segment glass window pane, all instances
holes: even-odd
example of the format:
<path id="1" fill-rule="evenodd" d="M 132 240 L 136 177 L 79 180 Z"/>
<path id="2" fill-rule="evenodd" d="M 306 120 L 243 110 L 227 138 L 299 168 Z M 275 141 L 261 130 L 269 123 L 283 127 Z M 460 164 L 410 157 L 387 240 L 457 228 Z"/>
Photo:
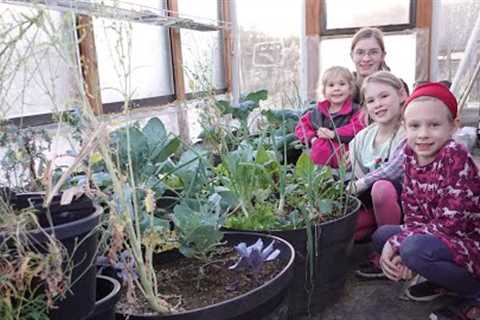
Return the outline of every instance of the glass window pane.
<path id="1" fill-rule="evenodd" d="M 240 44 L 240 73 L 241 93 L 247 93 L 263 89 L 267 89 L 269 93 L 268 105 L 282 106 L 288 101 L 298 97 L 298 89 L 300 85 L 300 42 L 303 19 L 302 14 L 303 1 L 277 0 L 241 0 L 236 2 Z M 265 12 L 269 13 L 266 19 Z"/>
<path id="2" fill-rule="evenodd" d="M 186 92 L 188 93 L 208 90 L 213 88 L 218 89 L 225 88 L 223 61 L 222 33 L 218 31 L 209 31 L 205 32 L 185 29 L 181 29 L 182 54 L 183 62 Z M 178 7 L 180 16 L 186 18 L 190 18 L 198 22 L 211 24 L 218 19 L 218 0 L 179 0 Z"/>
<path id="3" fill-rule="evenodd" d="M 408 24 L 410 21 L 410 0 L 363 0 L 359 1 L 345 0 L 325 0 L 326 6 L 326 25 L 327 29 L 347 28 L 353 28 L 367 26 L 380 26 L 385 25 Z"/>
<path id="4" fill-rule="evenodd" d="M 169 38 L 167 28 L 144 24 L 134 23 L 130 24 L 119 20 L 105 19 L 94 19 L 94 28 L 102 101 L 104 103 L 124 101 L 124 95 L 128 95 L 132 99 L 139 99 L 173 94 Z M 162 1 L 142 0 L 140 4 L 156 9 L 164 9 L 166 4 Z"/>
<path id="5" fill-rule="evenodd" d="M 440 3 L 440 16 L 434 18 L 439 20 L 434 24 L 440 27 L 441 32 L 432 31 L 438 36 L 438 52 L 437 61 L 438 65 L 437 74 L 432 75 L 435 80 L 447 80 L 452 81 L 462 60 L 467 57 L 465 50 L 469 38 L 480 11 L 480 1 L 476 0 L 442 0 Z M 474 71 L 476 66 L 479 62 L 480 42 L 477 41 L 473 47 L 473 53 L 466 62 L 467 66 L 464 73 L 461 78 L 456 90 L 457 96 L 460 96 L 464 91 Z M 473 101 L 480 102 L 480 81 L 475 81 L 469 97 L 470 105 Z M 443 27 L 448 25 L 448 28 Z"/>
<path id="6" fill-rule="evenodd" d="M 415 81 L 416 37 L 414 33 L 407 35 L 385 35 L 384 40 L 387 53 L 386 58 L 387 65 L 391 68 L 391 72 L 406 82 L 411 90 Z M 325 69 L 331 66 L 338 65 L 348 67 L 351 71 L 355 70 L 354 65 L 350 57 L 350 53 L 351 38 L 340 38 L 336 39 L 322 39 L 320 45 L 320 76 Z"/>
<path id="7" fill-rule="evenodd" d="M 72 29 L 73 25 L 68 16 L 54 11 L 43 11 L 20 6 L 0 4 L 0 33 L 3 37 L 0 46 L 0 119 L 48 113 L 68 109 L 74 104 L 74 98 L 79 94 L 76 86 L 78 77 L 76 64 L 71 58 L 75 49 Z M 21 34 L 22 27 L 26 33 Z M 39 16 L 43 12 L 43 16 Z"/>

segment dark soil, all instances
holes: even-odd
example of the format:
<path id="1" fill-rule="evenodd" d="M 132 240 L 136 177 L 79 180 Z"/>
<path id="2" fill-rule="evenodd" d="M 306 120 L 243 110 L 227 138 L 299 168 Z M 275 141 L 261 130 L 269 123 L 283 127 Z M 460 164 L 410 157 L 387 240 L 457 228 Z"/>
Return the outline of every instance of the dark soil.
<path id="1" fill-rule="evenodd" d="M 182 257 L 157 265 L 157 282 L 159 286 L 159 292 L 173 305 L 179 304 L 179 311 L 191 310 L 228 300 L 255 289 L 276 276 L 285 267 L 285 261 L 278 259 L 266 263 L 258 274 L 245 270 L 231 270 L 227 269 L 237 261 L 237 255 L 232 248 L 220 248 L 214 255 L 213 259 L 207 264 L 198 260 Z M 155 313 L 149 306 L 141 293 L 136 289 L 135 295 L 137 300 L 133 304 L 127 301 L 126 290 L 123 291 L 116 312 L 133 315 L 150 314 Z"/>

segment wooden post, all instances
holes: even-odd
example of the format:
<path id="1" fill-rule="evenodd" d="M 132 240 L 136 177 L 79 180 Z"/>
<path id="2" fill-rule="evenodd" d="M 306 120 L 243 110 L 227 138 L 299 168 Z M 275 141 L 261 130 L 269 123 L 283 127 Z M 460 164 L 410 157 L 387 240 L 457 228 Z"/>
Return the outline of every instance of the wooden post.
<path id="1" fill-rule="evenodd" d="M 77 27 L 78 36 L 80 40 L 79 46 L 81 67 L 84 83 L 84 87 L 90 107 L 95 114 L 102 114 L 103 112 L 99 80 L 97 61 L 94 35 L 92 19 L 90 16 L 78 15 L 76 23 Z"/>
<path id="2" fill-rule="evenodd" d="M 185 101 L 186 97 L 185 90 L 185 85 L 183 69 L 183 61 L 182 54 L 180 30 L 173 28 L 169 28 L 172 61 L 173 73 L 174 88 L 176 99 L 177 123 L 180 135 L 184 141 L 190 141 L 189 136 L 189 128 L 187 118 L 187 114 L 185 109 L 186 105 Z M 178 0 L 167 0 L 167 7 L 170 16 L 178 16 Z"/>
<path id="3" fill-rule="evenodd" d="M 228 23 L 231 22 L 231 8 L 230 6 L 231 0 L 221 0 L 221 18 L 225 23 L 225 27 L 222 31 L 223 35 L 223 41 L 224 73 L 227 94 L 230 94 L 232 91 L 232 58 L 233 54 L 232 45 L 232 40 L 233 36 L 230 28 L 227 27 Z"/>
<path id="4" fill-rule="evenodd" d="M 307 67 L 302 69 L 307 73 L 306 80 L 307 100 L 309 101 L 316 98 L 317 86 L 319 75 L 319 63 L 320 55 L 319 48 L 320 44 L 321 22 L 321 0 L 305 0 L 305 39 L 306 61 L 304 61 Z"/>
<path id="5" fill-rule="evenodd" d="M 431 60 L 431 43 L 432 21 L 432 12 L 433 8 L 432 4 L 432 0 L 417 0 L 416 5 L 416 26 L 418 30 L 417 45 L 417 54 L 416 81 L 422 80 L 426 81 L 430 79 Z"/>

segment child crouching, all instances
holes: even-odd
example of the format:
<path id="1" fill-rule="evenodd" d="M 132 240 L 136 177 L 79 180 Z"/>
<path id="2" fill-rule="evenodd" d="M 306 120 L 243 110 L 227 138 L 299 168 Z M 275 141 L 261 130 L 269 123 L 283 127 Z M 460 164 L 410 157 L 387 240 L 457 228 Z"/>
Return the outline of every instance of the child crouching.
<path id="1" fill-rule="evenodd" d="M 435 284 L 458 294 L 462 299 L 442 309 L 432 312 L 429 319 L 480 319 L 480 178 L 478 170 L 471 157 L 464 147 L 451 139 L 456 128 L 457 118 L 457 101 L 447 87 L 438 83 L 427 83 L 417 87 L 408 100 L 404 112 L 404 122 L 407 140 L 405 151 L 403 187 L 401 197 L 405 223 L 400 226 L 388 225 L 380 227 L 372 237 L 376 250 L 381 252 L 380 265 L 386 276 L 395 281 L 410 278 L 413 272 L 418 274 Z"/>

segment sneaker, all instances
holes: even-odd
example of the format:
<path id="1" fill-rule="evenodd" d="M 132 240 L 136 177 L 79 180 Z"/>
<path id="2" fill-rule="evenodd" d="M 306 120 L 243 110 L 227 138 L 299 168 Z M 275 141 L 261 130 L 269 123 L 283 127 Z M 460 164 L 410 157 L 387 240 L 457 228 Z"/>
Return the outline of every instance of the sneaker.
<path id="1" fill-rule="evenodd" d="M 417 301 L 431 301 L 435 299 L 445 295 L 449 293 L 448 290 L 441 287 L 427 280 L 422 282 L 414 284 L 408 287 L 405 291 L 405 295 L 412 300 Z"/>
<path id="2" fill-rule="evenodd" d="M 432 312 L 429 317 L 430 320 L 448 320 L 446 319 L 455 320 L 480 320 L 480 303 L 466 300 L 458 300 L 453 303 Z"/>
<path id="3" fill-rule="evenodd" d="M 386 277 L 383 272 L 379 265 L 379 257 L 381 257 L 377 254 L 375 254 L 370 256 L 368 261 L 359 265 L 359 269 L 355 271 L 355 275 L 360 278 L 365 279 L 386 279 Z"/>

